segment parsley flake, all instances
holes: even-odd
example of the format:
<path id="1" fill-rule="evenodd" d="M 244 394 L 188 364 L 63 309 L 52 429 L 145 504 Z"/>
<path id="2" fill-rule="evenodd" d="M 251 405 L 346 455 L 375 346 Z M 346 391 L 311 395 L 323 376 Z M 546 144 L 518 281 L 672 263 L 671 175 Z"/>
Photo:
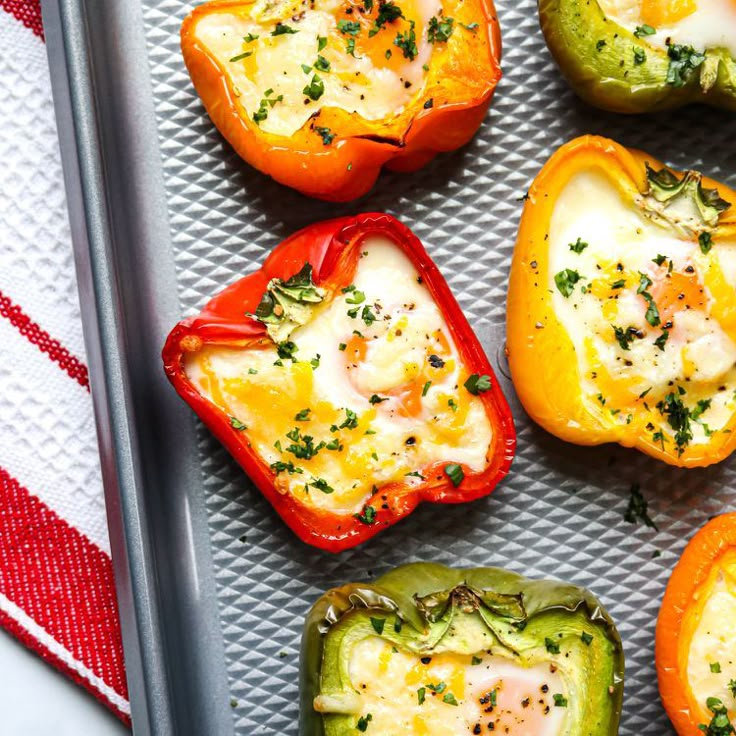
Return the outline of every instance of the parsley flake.
<path id="1" fill-rule="evenodd" d="M 444 471 L 445 473 L 452 483 L 454 487 L 458 487 L 464 479 L 464 472 L 461 465 L 452 463 L 454 464 L 449 464 L 444 467 Z"/>

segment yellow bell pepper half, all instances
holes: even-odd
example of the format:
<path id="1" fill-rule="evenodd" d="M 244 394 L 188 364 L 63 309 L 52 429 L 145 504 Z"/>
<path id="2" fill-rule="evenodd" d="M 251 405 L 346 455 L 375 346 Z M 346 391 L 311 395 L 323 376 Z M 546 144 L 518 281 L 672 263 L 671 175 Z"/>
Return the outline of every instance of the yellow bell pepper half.
<path id="1" fill-rule="evenodd" d="M 508 297 L 507 342 L 511 373 L 518 396 L 531 418 L 555 436 L 582 446 L 616 442 L 678 466 L 697 467 L 721 461 L 736 448 L 736 207 L 736 192 L 693 171 L 675 173 L 650 156 L 601 137 L 584 136 L 561 147 L 546 164 L 530 188 L 522 217 L 512 264 Z"/>

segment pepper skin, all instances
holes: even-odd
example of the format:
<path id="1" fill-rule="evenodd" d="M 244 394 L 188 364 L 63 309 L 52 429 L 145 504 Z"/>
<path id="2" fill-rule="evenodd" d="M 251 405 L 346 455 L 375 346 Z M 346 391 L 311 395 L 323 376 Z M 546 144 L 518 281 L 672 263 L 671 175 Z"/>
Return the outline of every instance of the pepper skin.
<path id="1" fill-rule="evenodd" d="M 736 293 L 726 278 L 718 244 L 734 242 L 736 235 L 736 192 L 694 172 L 683 175 L 660 169 L 662 165 L 651 157 L 604 138 L 585 136 L 564 145 L 550 158 L 530 188 L 521 219 L 511 270 L 507 310 L 507 342 L 510 368 L 517 394 L 531 418 L 556 437 L 584 446 L 616 442 L 677 466 L 698 467 L 722 461 L 736 449 L 736 407 L 721 387 L 734 379 L 730 357 L 713 375 L 700 378 L 717 351 L 705 348 L 692 363 L 689 340 L 681 331 L 696 317 L 718 333 L 731 352 L 736 341 Z M 580 203 L 593 186 L 608 187 L 618 209 L 608 225 L 589 213 L 604 195 Z M 570 228 L 587 227 L 589 232 L 576 245 L 574 231 L 554 246 L 556 228 L 578 206 L 581 220 L 570 219 Z M 595 298 L 596 317 L 572 329 L 562 321 Z M 573 271 L 593 250 L 603 248 L 600 262 Z M 637 349 L 649 349 L 647 361 L 630 368 Z M 718 424 L 709 428 L 707 411 L 720 406 Z M 659 372 L 664 356 L 674 368 L 666 379 Z M 628 305 L 627 317 L 615 317 L 625 301 Z M 581 278 L 575 285 L 565 277 Z M 556 207 L 567 196 L 565 208 Z"/>
<path id="2" fill-rule="evenodd" d="M 539 0 L 540 23 L 548 46 L 562 72 L 576 93 L 591 105 L 614 112 L 632 114 L 668 110 L 692 103 L 701 103 L 736 111 L 736 62 L 725 48 L 706 49 L 703 56 L 694 56 L 697 67 L 674 77 L 670 71 L 670 51 L 675 52 L 675 47 L 661 48 L 650 43 L 647 35 L 636 36 L 628 29 L 606 16 L 597 0 Z"/>
<path id="3" fill-rule="evenodd" d="M 559 671 L 566 686 L 564 712 L 551 703 L 554 689 L 532 684 L 534 704 L 521 703 L 523 715 L 549 697 L 553 717 L 564 713 L 564 733 L 609 736 L 617 734 L 623 694 L 624 659 L 621 641 L 612 620 L 594 596 L 579 587 L 551 580 L 532 580 L 498 568 L 452 569 L 435 563 L 413 563 L 394 569 L 371 583 L 345 585 L 327 592 L 316 602 L 305 622 L 301 651 L 301 736 L 341 736 L 363 730 L 359 718 L 377 723 L 378 715 L 367 712 L 373 681 L 368 681 L 368 691 L 352 680 L 355 670 L 349 666 L 360 643 L 380 637 L 396 658 L 415 657 L 422 660 L 407 671 L 406 681 L 385 661 L 387 672 L 377 677 L 389 687 L 398 713 L 393 713 L 396 733 L 427 734 L 432 724 L 442 723 L 449 734 L 451 726 L 444 720 L 462 711 L 462 699 L 474 700 L 454 672 L 436 661 L 449 653 L 460 665 L 475 665 L 475 688 L 485 694 L 478 709 L 483 731 L 508 732 L 505 698 L 523 698 L 526 690 L 514 689 L 512 673 L 501 674 L 500 662 L 515 665 L 534 682 L 533 667 L 543 667 L 542 674 Z M 451 704 L 459 709 L 423 701 L 454 697 L 446 693 L 464 693 Z M 441 683 L 429 668 L 438 666 L 445 671 Z M 494 682 L 479 682 L 488 671 L 496 673 Z M 434 709 L 434 715 L 424 715 L 428 706 Z M 481 733 L 471 724 L 468 733 Z"/>
<path id="4" fill-rule="evenodd" d="M 724 726 L 720 730 L 707 728 L 719 711 L 728 713 L 726 720 L 736 725 L 736 671 L 733 653 L 736 646 L 736 639 L 728 637 L 728 629 L 733 634 L 733 617 L 721 611 L 713 622 L 715 629 L 712 633 L 723 656 L 713 652 L 711 657 L 703 656 L 703 661 L 697 662 L 701 669 L 696 676 L 707 678 L 706 691 L 695 695 L 692 688 L 689 660 L 694 637 L 714 592 L 714 587 L 721 578 L 733 596 L 736 583 L 736 513 L 729 513 L 713 518 L 690 541 L 673 571 L 662 602 L 656 629 L 656 664 L 661 698 L 666 711 L 679 736 L 694 736 L 735 733 Z M 721 703 L 713 702 L 706 702 L 714 697 Z"/>
<path id="5" fill-rule="evenodd" d="M 260 270 L 237 281 L 211 300 L 200 314 L 179 323 L 170 334 L 163 351 L 165 372 L 178 392 L 221 441 L 294 532 L 307 543 L 334 553 L 355 546 L 408 515 L 420 502 L 459 503 L 486 496 L 509 469 L 515 449 L 515 436 L 512 417 L 485 353 L 438 270 L 413 232 L 387 214 L 363 214 L 314 224 L 292 235 L 271 253 Z M 390 242 L 408 260 L 441 315 L 464 371 L 487 378 L 488 384 L 474 396 L 471 391 L 456 396 L 461 405 L 452 416 L 462 421 L 462 401 L 471 401 L 490 428 L 488 449 L 480 448 L 485 466 L 476 471 L 449 456 L 447 464 L 435 462 L 424 468 L 413 467 L 411 477 L 392 480 L 379 487 L 376 474 L 361 465 L 355 480 L 374 484 L 372 494 L 360 513 L 337 513 L 334 509 L 306 503 L 278 485 L 280 472 L 256 452 L 246 427 L 233 419 L 223 407 L 204 395 L 185 372 L 185 358 L 207 360 L 208 348 L 274 348 L 289 337 L 288 323 L 279 324 L 285 313 L 281 305 L 272 306 L 268 324 L 254 316 L 270 298 L 270 286 L 277 283 L 285 292 L 290 277 L 304 272 L 305 264 L 311 264 L 313 281 L 312 294 L 318 290 L 326 296 L 316 319 L 340 299 L 356 294 L 354 303 L 368 310 L 365 294 L 350 291 L 353 277 L 368 248 L 367 239 L 378 237 Z M 338 432 L 339 419 L 327 418 L 326 423 L 336 422 L 324 439 L 333 439 L 332 446 L 323 450 L 331 464 L 336 456 L 356 458 L 356 444 L 367 434 L 375 434 L 362 424 L 364 417 L 384 406 L 402 416 L 403 398 L 387 398 L 392 394 L 387 386 L 384 396 L 364 396 L 355 407 L 360 415 L 344 433 Z M 357 366 L 342 362 L 354 348 L 341 344 L 337 353 L 338 338 L 321 348 L 323 370 L 342 371 L 334 381 L 352 380 Z M 297 425 L 312 434 L 318 433 L 320 425 L 306 417 L 310 413 L 337 411 L 314 403 Z M 371 329 L 358 318 L 351 321 L 345 341 L 366 339 Z M 419 374 L 418 390 L 411 384 L 406 392 L 421 407 L 431 383 Z M 273 415 L 276 398 L 258 387 L 246 390 L 265 392 L 256 422 L 265 429 L 271 426 L 262 419 L 267 404 Z M 460 424 L 458 431 L 462 433 L 446 452 L 459 452 L 470 431 L 477 437 L 478 427 Z M 315 374 L 300 354 L 289 370 L 303 370 L 311 383 Z M 362 328 L 367 334 L 349 338 L 353 326 Z M 293 473 L 303 472 L 292 467 L 282 478 L 290 481 Z M 425 368 L 433 377 L 442 361 L 435 361 L 436 366 Z M 293 456 L 285 454 L 280 459 L 298 463 Z M 419 410 L 417 421 L 429 423 Z M 460 376 L 457 391 L 465 392 Z M 378 325 L 389 325 L 388 314 Z M 271 448 L 274 437 L 269 434 L 267 448 Z M 272 330 L 282 331 L 274 341 Z M 448 431 L 445 422 L 437 431 Z M 342 452 L 343 440 L 350 454 Z M 349 433 L 361 422 L 356 434 Z M 313 489 L 318 499 L 326 498 Z M 272 422 L 283 419 L 279 413 Z"/>
<path id="6" fill-rule="evenodd" d="M 229 68 L 237 62 L 219 59 L 197 36 L 198 23 L 213 14 L 230 13 L 244 17 L 251 12 L 254 2 L 215 0 L 197 7 L 184 21 L 181 32 L 182 53 L 194 85 L 212 121 L 243 159 L 275 180 L 310 196 L 330 201 L 350 201 L 371 190 L 382 167 L 408 172 L 421 168 L 438 153 L 452 151 L 468 143 L 482 123 L 500 76 L 500 32 L 492 0 L 450 0 L 444 8 L 444 17 L 452 16 L 452 33 L 446 41 L 433 43 L 422 87 L 393 113 L 375 120 L 337 106 L 321 106 L 306 98 L 297 100 L 299 109 L 307 109 L 303 102 L 315 107 L 311 118 L 290 136 L 266 132 L 253 118 L 254 110 L 246 110 Z M 321 53 L 332 54 L 332 72 L 347 39 L 356 42 L 354 54 L 361 58 L 362 45 L 380 41 L 384 33 L 390 36 L 383 41 L 375 65 L 397 65 L 404 58 L 392 40 L 399 24 L 409 34 L 409 24 L 398 19 L 386 24 L 374 39 L 368 33 L 376 27 L 371 26 L 382 3 L 371 4 L 372 12 L 348 2 L 338 11 L 344 23 L 360 23 L 358 34 L 331 32 L 329 44 Z M 275 90 L 262 111 L 274 115 L 274 105 L 280 89 L 274 84 Z M 415 27 L 418 42 L 425 34 L 421 24 Z M 270 28 L 265 26 L 259 35 L 268 38 Z M 285 43 L 286 34 L 269 43 Z M 296 73 L 308 82 L 310 78 L 299 69 Z M 256 64 L 257 52 L 245 62 Z M 330 71 L 316 75 L 324 82 Z"/>

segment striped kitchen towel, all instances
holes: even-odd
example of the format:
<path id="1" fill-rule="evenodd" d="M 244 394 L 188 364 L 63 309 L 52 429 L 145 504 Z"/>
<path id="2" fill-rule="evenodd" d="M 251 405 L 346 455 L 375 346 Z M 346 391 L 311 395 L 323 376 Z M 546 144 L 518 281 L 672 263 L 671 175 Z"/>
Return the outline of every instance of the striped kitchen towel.
<path id="1" fill-rule="evenodd" d="M 0 0 L 0 221 L 0 478 L 0 624 L 49 662 L 91 692 L 128 724 L 130 715 L 93 416 L 69 230 L 47 62 L 38 0 Z"/>

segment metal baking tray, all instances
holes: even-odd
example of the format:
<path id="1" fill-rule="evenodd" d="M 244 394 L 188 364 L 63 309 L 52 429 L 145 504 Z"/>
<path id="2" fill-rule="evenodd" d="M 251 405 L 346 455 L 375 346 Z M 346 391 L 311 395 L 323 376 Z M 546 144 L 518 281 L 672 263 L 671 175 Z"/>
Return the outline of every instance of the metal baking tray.
<path id="1" fill-rule="evenodd" d="M 535 0 L 496 0 L 504 39 L 503 79 L 485 123 L 472 143 L 411 175 L 384 173 L 373 192 L 357 202 L 339 206 L 310 200 L 275 183 L 241 162 L 212 126 L 192 88 L 179 53 L 178 27 L 191 5 L 180 0 L 44 0 L 44 14 L 90 364 L 135 730 L 136 734 L 297 734 L 298 650 L 302 620 L 313 600 L 325 589 L 347 581 L 368 580 L 395 565 L 412 560 L 433 560 L 457 566 L 501 565 L 534 577 L 552 576 L 586 586 L 604 600 L 624 639 L 627 669 L 622 735 L 673 734 L 659 703 L 653 661 L 653 628 L 667 576 L 690 535 L 711 515 L 736 507 L 733 460 L 705 470 L 677 470 L 619 446 L 580 448 L 560 442 L 531 423 L 517 402 L 503 359 L 505 301 L 509 263 L 525 191 L 546 158 L 560 144 L 582 133 L 599 133 L 647 151 L 679 168 L 694 167 L 736 187 L 735 116 L 699 107 L 653 116 L 628 118 L 596 112 L 576 99 L 556 70 L 538 28 Z M 421 507 L 411 517 L 355 550 L 335 556 L 306 547 L 289 531 L 222 448 L 196 420 L 163 378 L 159 352 L 167 333 L 181 315 L 196 312 L 220 287 L 253 270 L 276 243 L 299 227 L 327 217 L 367 210 L 389 211 L 417 232 L 441 268 L 495 365 L 513 409 L 520 441 L 512 473 L 490 497 L 461 507 Z M 660 532 L 623 521 L 631 485 L 640 483 Z"/>

